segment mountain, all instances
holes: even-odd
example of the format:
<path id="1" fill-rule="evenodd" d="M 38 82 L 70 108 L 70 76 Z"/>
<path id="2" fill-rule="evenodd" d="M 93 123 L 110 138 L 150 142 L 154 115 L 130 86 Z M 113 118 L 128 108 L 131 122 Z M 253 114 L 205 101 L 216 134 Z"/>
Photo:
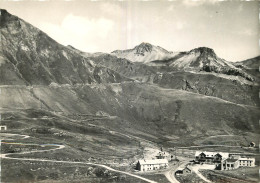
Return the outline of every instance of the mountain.
<path id="1" fill-rule="evenodd" d="M 193 49 L 191 51 L 187 52 L 182 52 L 178 54 L 172 58 L 165 60 L 158 60 L 150 62 L 149 64 L 152 65 L 166 66 L 175 68 L 179 70 L 193 71 L 200 72 L 200 71 L 212 73 L 217 73 L 234 76 L 239 76 L 246 79 L 250 81 L 254 81 L 254 77 L 253 77 L 249 74 L 245 72 L 241 69 L 236 67 L 233 63 L 227 61 L 217 56 L 213 49 L 205 47 L 201 47 Z"/>
<path id="2" fill-rule="evenodd" d="M 260 60 L 260 56 L 258 56 L 256 57 L 242 61 L 236 62 L 233 64 L 238 67 L 243 67 L 247 69 L 258 69 L 259 71 Z"/>
<path id="3" fill-rule="evenodd" d="M 174 57 L 167 60 L 161 61 L 154 61 L 151 63 L 158 63 L 165 64 L 169 66 L 174 67 L 181 69 L 186 69 L 191 68 L 200 69 L 206 66 L 210 66 L 221 67 L 225 66 L 234 67 L 229 63 L 224 60 L 225 59 L 218 58 L 213 49 L 205 47 L 199 47 L 187 52 L 182 52 L 178 54 Z"/>
<path id="4" fill-rule="evenodd" d="M 235 62 L 234 65 L 238 68 L 242 70 L 247 73 L 248 73 L 255 78 L 255 82 L 258 83 L 260 83 L 260 71 L 259 73 L 260 69 L 259 67 L 260 65 L 260 56 L 256 57 L 242 61 L 239 62 Z"/>
<path id="5" fill-rule="evenodd" d="M 146 82 L 155 84 L 161 87 L 182 90 L 220 98 L 235 103 L 257 106 L 259 105 L 258 98 L 258 90 L 259 88 L 256 76 L 241 68 L 237 68 L 230 62 L 228 62 L 223 59 L 218 58 L 213 50 L 208 48 L 202 48 L 198 49 L 195 49 L 189 52 L 180 53 L 179 55 L 184 57 L 189 54 L 193 58 L 193 62 L 182 59 L 187 64 L 182 67 L 177 67 L 178 65 L 174 65 L 176 60 L 180 63 L 177 57 L 171 59 L 159 61 L 152 61 L 148 63 L 136 62 L 132 62 L 126 59 L 117 57 L 109 54 L 105 54 L 95 57 L 88 57 L 93 62 L 105 66 L 127 77 L 140 82 Z M 201 56 L 193 56 L 197 54 Z"/>
<path id="6" fill-rule="evenodd" d="M 240 148 L 247 147 L 250 142 L 257 142 L 259 138 L 259 86 L 255 82 L 233 73 L 225 73 L 223 68 L 234 69 L 247 74 L 247 69 L 236 66 L 217 57 L 212 49 L 204 48 L 199 48 L 186 52 L 174 54 L 163 49 L 146 43 L 134 50 L 134 56 L 142 58 L 139 63 L 120 57 L 115 54 L 97 53 L 85 53 L 71 46 L 64 46 L 59 44 L 43 32 L 21 19 L 8 13 L 4 10 L 0 10 L 0 34 L 1 38 L 0 49 L 0 86 L 1 92 L 0 103 L 1 125 L 8 125 L 7 133 L 29 135 L 28 139 L 17 138 L 14 144 L 2 144 L 1 148 L 2 152 L 14 153 L 8 156 L 18 159 L 11 159 L 1 158 L 1 181 L 7 182 L 137 182 L 142 180 L 127 176 L 122 171 L 133 172 L 136 161 L 150 155 L 162 147 L 168 152 L 173 147 L 189 147 L 193 145 L 231 145 L 240 147 L 233 150 L 237 152 L 255 153 L 257 149 Z M 44 150 L 33 153 L 15 154 L 16 151 L 26 151 L 30 149 Z M 55 144 L 61 144 L 66 146 L 62 149 L 46 151 L 52 149 Z M 106 166 L 111 167 L 122 172 L 111 172 Z M 154 176 L 146 174 L 146 178 L 153 180 Z M 167 182 L 158 177 L 158 182 Z M 31 145 L 24 147 L 23 142 Z M 144 58 L 151 58 L 148 62 Z M 183 156 L 183 151 L 178 156 Z M 16 143 L 20 143 L 18 149 Z M 154 53 L 160 52 L 159 56 Z M 41 144 L 39 148 L 36 144 Z"/>
<path id="7" fill-rule="evenodd" d="M 9 84 L 44 85 L 48 85 L 52 83 L 63 84 L 91 83 L 110 82 L 120 82 L 129 79 L 103 66 L 99 66 L 87 60 L 85 56 L 80 54 L 77 50 L 61 45 L 51 38 L 45 33 L 19 18 L 10 14 L 5 10 L 1 10 L 0 21 L 0 36 L 1 34 L 0 57 L 0 78 L 1 76 L 0 84 L 5 85 Z"/>
<path id="8" fill-rule="evenodd" d="M 172 57 L 177 54 L 176 53 L 170 52 L 158 46 L 155 46 L 149 43 L 144 43 L 144 42 L 139 45 L 135 46 L 133 49 L 121 50 L 116 50 L 112 52 L 112 55 L 114 55 L 118 57 L 119 58 L 124 58 L 129 60 L 133 62 L 138 62 L 147 63 L 154 60 L 162 60 L 167 59 Z"/>

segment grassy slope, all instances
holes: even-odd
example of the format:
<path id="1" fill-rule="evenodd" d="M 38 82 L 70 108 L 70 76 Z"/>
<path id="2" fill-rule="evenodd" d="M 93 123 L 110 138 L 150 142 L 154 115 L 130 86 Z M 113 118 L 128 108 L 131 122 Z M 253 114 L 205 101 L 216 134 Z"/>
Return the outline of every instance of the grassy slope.
<path id="1" fill-rule="evenodd" d="M 97 111 L 102 111 L 110 115 L 109 120 L 96 120 L 97 125 L 102 127 L 115 129 L 115 131 L 124 132 L 126 131 L 131 134 L 142 136 L 148 133 L 154 136 L 144 136 L 144 138 L 157 142 L 166 140 L 164 136 L 170 136 L 174 135 L 185 138 L 223 134 L 240 134 L 245 132 L 258 133 L 256 128 L 259 116 L 259 109 L 254 107 L 239 105 L 222 100 L 221 99 L 173 89 L 163 89 L 152 85 L 132 83 L 125 83 L 123 84 L 91 85 L 79 86 L 65 86 L 56 88 L 54 87 L 34 87 L 32 90 L 27 87 L 8 87 L 2 88 L 1 108 L 28 108 L 41 109 L 52 111 L 63 112 L 64 115 L 79 113 L 95 115 Z M 99 117 L 89 118 L 88 122 Z"/>

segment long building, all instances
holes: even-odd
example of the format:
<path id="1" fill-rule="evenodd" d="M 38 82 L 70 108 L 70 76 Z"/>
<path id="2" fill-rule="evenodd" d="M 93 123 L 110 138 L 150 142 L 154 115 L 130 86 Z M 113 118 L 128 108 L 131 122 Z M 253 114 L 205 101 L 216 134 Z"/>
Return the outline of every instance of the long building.
<path id="1" fill-rule="evenodd" d="M 143 171 L 150 171 L 157 170 L 165 168 L 169 167 L 168 166 L 168 160 L 166 159 L 155 159 L 153 160 L 139 160 L 136 167 L 138 169 L 136 170 Z"/>
<path id="2" fill-rule="evenodd" d="M 200 163 L 212 164 L 216 164 L 221 163 L 221 161 L 228 158 L 229 157 L 229 153 L 216 152 L 212 152 L 204 151 L 205 152 L 200 151 L 196 151 L 195 156 L 195 161 L 199 162 Z"/>
<path id="3" fill-rule="evenodd" d="M 240 157 L 239 160 L 239 166 L 244 167 L 254 167 L 255 165 L 255 158 L 244 157 Z"/>

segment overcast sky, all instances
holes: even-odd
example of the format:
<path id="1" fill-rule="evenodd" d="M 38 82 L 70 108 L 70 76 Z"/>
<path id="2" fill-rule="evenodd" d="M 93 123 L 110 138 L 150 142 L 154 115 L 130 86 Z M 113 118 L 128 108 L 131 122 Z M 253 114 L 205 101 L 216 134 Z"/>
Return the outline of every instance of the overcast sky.
<path id="1" fill-rule="evenodd" d="M 57 1 L 53 2 L 21 1 L 16 2 L 10 1 L 0 1 L 0 7 L 21 18 L 39 28 L 61 44 L 70 45 L 87 52 L 110 52 L 117 49 L 125 49 L 132 48 L 142 42 L 148 42 L 152 44 L 160 46 L 170 51 L 187 51 L 197 47 L 204 46 L 209 47 L 214 49 L 218 56 L 230 61 L 235 61 L 242 60 L 259 55 L 259 46 L 258 39 L 259 33 L 258 20 L 259 12 L 258 2 L 247 2 L 235 1 L 237 2 L 199 1 L 195 2 L 189 1 L 132 1 L 95 1 L 81 1 Z"/>

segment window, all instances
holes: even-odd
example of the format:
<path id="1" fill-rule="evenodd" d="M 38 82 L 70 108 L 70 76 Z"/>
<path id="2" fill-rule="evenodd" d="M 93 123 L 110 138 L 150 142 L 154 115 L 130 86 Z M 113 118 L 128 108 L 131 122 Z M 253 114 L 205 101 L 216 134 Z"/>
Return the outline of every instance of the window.
<path id="1" fill-rule="evenodd" d="M 234 167 L 234 164 L 231 164 L 231 167 Z"/>

